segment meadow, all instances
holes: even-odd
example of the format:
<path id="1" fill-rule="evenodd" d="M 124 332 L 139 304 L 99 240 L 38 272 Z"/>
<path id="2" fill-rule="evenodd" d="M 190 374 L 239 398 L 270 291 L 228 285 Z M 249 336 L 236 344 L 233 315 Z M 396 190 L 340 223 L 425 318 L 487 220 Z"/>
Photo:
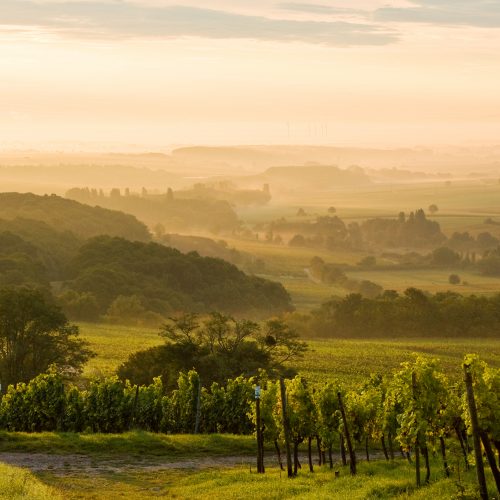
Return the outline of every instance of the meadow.
<path id="1" fill-rule="evenodd" d="M 294 363 L 299 373 L 314 382 L 322 382 L 332 379 L 353 383 L 361 382 L 374 373 L 381 373 L 399 366 L 401 362 L 412 359 L 413 353 L 419 353 L 440 359 L 446 373 L 455 378 L 460 376 L 461 364 L 464 354 L 473 352 L 478 354 L 487 362 L 494 366 L 500 366 L 500 339 L 441 339 L 418 338 L 401 340 L 393 339 L 360 340 L 356 339 L 308 339 L 309 349 L 303 359 Z M 132 352 L 159 344 L 163 341 L 156 329 L 137 328 L 100 324 L 80 323 L 82 337 L 89 341 L 92 348 L 98 355 L 89 361 L 84 370 L 84 377 L 90 377 L 97 375 L 111 376 L 122 361 L 124 362 Z"/>

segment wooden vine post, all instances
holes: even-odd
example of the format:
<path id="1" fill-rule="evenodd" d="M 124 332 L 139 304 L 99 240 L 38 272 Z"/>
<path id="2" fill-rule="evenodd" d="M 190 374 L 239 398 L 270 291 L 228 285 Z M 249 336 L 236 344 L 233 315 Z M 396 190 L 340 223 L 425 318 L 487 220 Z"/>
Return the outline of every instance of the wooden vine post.
<path id="1" fill-rule="evenodd" d="M 196 409 L 195 424 L 195 428 L 194 433 L 197 434 L 199 433 L 200 420 L 201 416 L 201 381 L 202 380 L 198 379 L 198 387 L 197 396 Z"/>
<path id="2" fill-rule="evenodd" d="M 255 388 L 256 415 L 257 446 L 257 473 L 264 473 L 263 447 L 261 415 L 260 412 L 260 402 L 261 388 L 258 384 Z"/>
<path id="3" fill-rule="evenodd" d="M 417 432 L 415 446 L 415 461 L 416 481 L 416 485 L 418 489 L 421 485 L 420 462 L 420 448 L 421 444 L 420 441 L 420 437 L 418 427 L 419 422 L 415 422 L 417 423 Z M 416 375 L 414 371 L 412 374 L 412 388 L 413 398 L 415 402 L 417 399 L 417 386 Z"/>
<path id="4" fill-rule="evenodd" d="M 287 409 L 286 388 L 285 383 L 283 377 L 280 377 L 280 387 L 281 399 L 282 413 L 284 433 L 286 452 L 287 462 L 287 474 L 289 478 L 294 477 L 292 466 L 292 462 L 290 440 L 290 432 L 288 416 Z"/>
<path id="5" fill-rule="evenodd" d="M 347 442 L 350 460 L 350 469 L 351 475 L 355 475 L 357 471 L 356 468 L 356 457 L 350 436 L 347 420 L 343 403 L 341 394 L 339 391 L 337 394 L 342 418 L 344 427 L 344 435 Z"/>
<path id="6" fill-rule="evenodd" d="M 488 500 L 488 495 L 485 475 L 483 461 L 477 412 L 474 394 L 472 377 L 469 369 L 469 365 L 464 364 L 465 381 L 467 400 L 471 422 L 472 431 L 474 446 L 476 466 L 476 470 L 480 495 L 482 500 Z"/>

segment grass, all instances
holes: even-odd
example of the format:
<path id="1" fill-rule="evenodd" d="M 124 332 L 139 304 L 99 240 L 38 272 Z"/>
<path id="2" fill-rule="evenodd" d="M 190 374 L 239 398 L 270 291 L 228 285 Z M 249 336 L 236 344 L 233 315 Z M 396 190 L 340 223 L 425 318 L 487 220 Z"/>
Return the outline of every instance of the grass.
<path id="1" fill-rule="evenodd" d="M 65 499 L 97 499 L 120 498 L 134 499 L 153 498 L 170 498 L 195 500 L 224 498 L 238 500 L 261 498 L 270 499 L 350 499 L 407 499 L 422 500 L 430 498 L 440 499 L 477 498 L 476 493 L 474 472 L 462 473 L 459 482 L 456 473 L 452 479 L 445 479 L 440 462 L 433 459 L 431 482 L 418 490 L 414 485 L 414 468 L 405 461 L 397 460 L 392 463 L 382 461 L 358 463 L 358 475 L 354 477 L 349 475 L 347 468 L 335 467 L 341 474 L 336 479 L 333 472 L 326 467 L 316 468 L 314 474 L 301 470 L 296 478 L 290 479 L 276 467 L 268 467 L 264 475 L 253 474 L 247 466 L 200 469 L 172 469 L 112 471 L 96 471 L 89 475 L 77 472 L 62 475 L 49 471 L 37 474 L 39 478 L 62 494 Z M 492 481 L 489 476 L 491 498 L 495 498 Z"/>
<path id="2" fill-rule="evenodd" d="M 492 294 L 500 292 L 500 278 L 483 276 L 479 274 L 465 271 L 462 269 L 447 269 L 443 270 L 361 270 L 351 271 L 347 273 L 349 277 L 359 281 L 364 280 L 370 280 L 380 285 L 385 289 L 391 289 L 399 291 L 403 291 L 410 287 L 420 288 L 433 293 L 451 290 L 464 295 L 477 294 Z M 458 274 L 462 280 L 462 284 L 458 285 L 450 285 L 448 281 L 450 274 Z"/>
<path id="3" fill-rule="evenodd" d="M 31 472 L 21 468 L 12 466 L 0 462 L 0 499 L 11 500 L 19 500 L 23 499 L 30 500 L 62 500 L 63 498 L 55 488 L 45 484 Z"/>
<path id="4" fill-rule="evenodd" d="M 156 457 L 171 461 L 178 459 L 208 456 L 212 457 L 232 455 L 237 456 L 254 454 L 254 438 L 250 436 L 239 436 L 228 434 L 194 435 L 175 435 L 159 434 L 137 431 L 132 431 L 121 434 L 88 434 L 44 432 L 40 433 L 0 432 L 0 452 L 14 452 L 64 454 L 82 454 L 104 458 L 120 456 L 125 456 L 129 458 Z"/>
<path id="5" fill-rule="evenodd" d="M 398 366 L 401 362 L 411 359 L 414 352 L 439 358 L 445 371 L 453 378 L 461 377 L 460 368 L 464 354 L 473 352 L 478 354 L 486 361 L 495 366 L 500 366 L 500 339 L 440 339 L 417 338 L 413 339 L 335 339 L 321 340 L 317 339 L 307 340 L 310 347 L 304 358 L 295 363 L 299 373 L 318 383 L 334 378 L 354 384 L 365 379 L 373 373 L 381 373 Z M 157 330 L 152 329 L 86 324 L 80 324 L 82 337 L 89 341 L 97 356 L 90 361 L 84 371 L 84 376 L 95 374 L 109 376 L 113 374 L 118 366 L 133 352 L 161 343 L 161 339 L 157 334 Z"/>
<path id="6" fill-rule="evenodd" d="M 458 379 L 462 377 L 461 364 L 465 353 L 478 353 L 482 359 L 494 366 L 500 366 L 500 339 L 434 339 L 416 338 L 403 340 L 383 339 L 360 339 L 313 340 L 309 341 L 310 350 L 303 359 L 295 363 L 299 372 L 315 383 L 320 383 L 333 378 L 348 384 L 364 382 L 372 373 L 385 373 L 398 367 L 401 362 L 412 359 L 414 352 L 431 357 L 438 358 L 445 373 L 452 379 Z"/>
<path id="7" fill-rule="evenodd" d="M 117 367 L 128 358 L 131 353 L 158 345 L 163 341 L 158 334 L 158 329 L 143 328 L 89 323 L 82 323 L 80 326 L 82 337 L 90 343 L 97 356 L 89 361 L 85 367 L 83 375 L 87 378 L 94 376 L 108 376 L 114 373 Z"/>
<path id="8" fill-rule="evenodd" d="M 173 498 L 192 499 L 210 499 L 227 498 L 244 500 L 253 498 L 280 499 L 296 498 L 305 499 L 368 499 L 387 498 L 400 499 L 459 498 L 459 488 L 450 478 L 445 480 L 437 462 L 432 464 L 434 471 L 430 485 L 417 490 L 414 485 L 414 468 L 402 460 L 389 463 L 380 461 L 368 463 L 360 463 L 358 476 L 351 477 L 345 469 L 341 470 L 340 476 L 336 478 L 328 468 L 317 469 L 315 473 L 302 472 L 292 480 L 275 468 L 264 475 L 250 474 L 246 471 L 240 470 L 207 471 L 194 473 L 176 479 L 174 484 L 166 489 Z M 469 473 L 466 478 L 465 489 L 473 493 L 474 476 Z"/>

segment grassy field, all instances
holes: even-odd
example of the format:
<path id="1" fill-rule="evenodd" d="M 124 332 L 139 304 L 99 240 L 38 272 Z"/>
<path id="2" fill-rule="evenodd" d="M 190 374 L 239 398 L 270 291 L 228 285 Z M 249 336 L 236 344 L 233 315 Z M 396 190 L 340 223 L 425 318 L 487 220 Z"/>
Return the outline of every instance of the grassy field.
<path id="1" fill-rule="evenodd" d="M 92 349 L 96 352 L 97 356 L 89 361 L 85 368 L 84 373 L 84 377 L 100 376 L 102 375 L 107 376 L 113 374 L 116 369 L 131 353 L 151 347 L 160 344 L 162 341 L 158 334 L 158 329 L 151 329 L 145 328 L 86 323 L 80 325 L 82 336 L 91 343 Z"/>
<path id="2" fill-rule="evenodd" d="M 434 270 L 362 270 L 350 271 L 346 273 L 350 278 L 357 280 L 370 280 L 380 285 L 385 289 L 390 289 L 402 291 L 410 287 L 420 288 L 433 293 L 451 290 L 458 293 L 466 295 L 473 294 L 492 294 L 500 292 L 500 278 L 484 276 L 459 269 L 450 269 L 440 270 L 436 269 Z M 450 285 L 448 281 L 450 274 L 458 274 L 462 280 L 461 285 Z"/>
<path id="3" fill-rule="evenodd" d="M 362 340 L 351 339 L 307 340 L 310 349 L 303 359 L 296 363 L 300 373 L 316 383 L 335 378 L 346 381 L 359 382 L 374 373 L 379 373 L 398 366 L 403 361 L 410 359 L 414 352 L 439 358 L 447 372 L 452 376 L 458 377 L 464 353 L 476 352 L 486 361 L 500 367 L 500 339 L 432 339 L 418 338 L 399 340 L 390 339 Z M 97 356 L 90 360 L 84 371 L 84 376 L 101 375 L 112 375 L 118 366 L 133 352 L 161 343 L 162 339 L 157 335 L 157 330 L 140 328 L 86 324 L 80 324 L 82 336 L 89 341 Z"/>
<path id="4" fill-rule="evenodd" d="M 461 365 L 465 353 L 478 353 L 482 359 L 494 366 L 500 366 L 500 339 L 430 339 L 418 338 L 401 340 L 386 339 L 364 340 L 309 340 L 310 350 L 303 359 L 295 363 L 300 373 L 315 383 L 319 383 L 334 378 L 349 384 L 362 382 L 373 373 L 386 373 L 392 369 L 398 368 L 401 362 L 412 359 L 414 353 L 439 359 L 446 374 L 452 379 L 462 378 Z"/>
<path id="5" fill-rule="evenodd" d="M 328 263 L 356 265 L 366 254 L 362 253 L 336 252 L 310 248 L 292 248 L 285 245 L 268 244 L 256 241 L 243 241 L 231 240 L 230 245 L 264 260 L 266 264 L 266 271 L 258 275 L 264 278 L 282 283 L 291 296 L 293 304 L 297 310 L 304 312 L 316 308 L 323 302 L 334 295 L 343 296 L 349 293 L 345 288 L 316 282 L 310 279 L 307 272 L 312 258 L 318 256 Z M 500 292 L 500 278 L 484 276 L 478 273 L 456 269 L 390 269 L 370 270 L 361 268 L 346 272 L 349 277 L 359 281 L 369 280 L 380 285 L 385 289 L 403 291 L 410 287 L 416 287 L 432 293 L 451 290 L 463 294 L 492 294 Z M 458 274 L 463 282 L 459 285 L 450 285 L 448 281 L 450 274 Z"/>
<path id="6" fill-rule="evenodd" d="M 119 457 L 126 457 L 130 460 L 146 456 L 151 459 L 155 457 L 172 461 L 187 458 L 192 458 L 246 455 L 251 455 L 256 451 L 253 436 L 238 436 L 229 434 L 191 435 L 184 434 L 176 435 L 158 434 L 136 431 L 119 434 L 99 434 L 55 433 L 47 432 L 37 433 L 5 432 L 1 431 L 0 436 L 0 453 L 12 452 L 36 454 L 40 453 L 69 455 L 78 454 L 107 459 Z"/>
<path id="7" fill-rule="evenodd" d="M 64 497 L 58 492 L 57 487 L 53 487 L 46 485 L 43 481 L 28 470 L 0 463 L 0 499 L 9 500 L 19 500 L 23 499 L 30 500 L 63 500 Z"/>
<path id="8" fill-rule="evenodd" d="M 39 474 L 40 478 L 59 491 L 68 499 L 99 499 L 122 498 L 132 499 L 155 498 L 170 498 L 190 500 L 217 499 L 224 498 L 234 500 L 259 499 L 270 499 L 283 500 L 291 498 L 304 499 L 341 499 L 345 500 L 358 499 L 404 499 L 425 500 L 430 498 L 439 499 L 449 499 L 464 498 L 471 499 L 476 498 L 473 473 L 468 473 L 459 485 L 452 479 L 444 479 L 440 473 L 434 474 L 431 484 L 419 490 L 415 488 L 413 480 L 414 473 L 413 468 L 398 460 L 395 464 L 377 463 L 361 464 L 359 475 L 351 478 L 344 469 L 339 478 L 334 478 L 333 473 L 326 469 L 312 473 L 300 472 L 297 478 L 289 479 L 275 467 L 264 475 L 251 474 L 247 467 L 214 469 L 198 471 L 174 470 L 163 470 L 147 473 L 136 471 L 96 474 L 91 477 L 75 474 L 61 477 L 49 472 Z M 495 489 L 490 485 L 491 498 L 495 498 Z"/>
<path id="9" fill-rule="evenodd" d="M 460 489 L 453 480 L 443 478 L 443 474 L 439 472 L 434 475 L 430 485 L 419 490 L 414 487 L 414 468 L 400 460 L 393 464 L 381 463 L 361 463 L 358 477 L 350 477 L 345 469 L 338 478 L 334 478 L 332 472 L 325 468 L 312 474 L 307 472 L 301 472 L 298 477 L 291 480 L 277 469 L 272 470 L 263 476 L 251 475 L 247 471 L 231 469 L 219 471 L 207 471 L 180 475 L 166 487 L 171 498 L 194 499 L 217 499 L 221 498 L 236 499 L 286 499 L 290 498 L 305 499 L 374 499 L 378 498 L 389 499 L 430 499 L 459 498 Z M 468 473 L 465 484 L 461 485 L 469 494 L 474 493 L 474 476 Z M 494 489 L 490 488 L 493 497 Z"/>
<path id="10" fill-rule="evenodd" d="M 303 468 L 295 479 L 290 479 L 277 467 L 272 451 L 266 451 L 266 474 L 255 474 L 253 437 L 229 436 L 155 436 L 144 433 L 122 435 L 128 442 L 125 447 L 115 445 L 117 436 L 96 436 L 86 439 L 95 441 L 91 449 L 85 446 L 77 448 L 78 454 L 68 454 L 68 444 L 76 439 L 71 435 L 15 435 L 11 439 L 23 445 L 17 456 L 5 451 L 5 435 L 0 442 L 0 458 L 16 462 L 27 456 L 30 466 L 35 472 L 6 465 L 0 466 L 0 499 L 113 499 L 117 498 L 138 499 L 150 498 L 203 499 L 289 499 L 426 499 L 477 498 L 474 471 L 464 472 L 459 454 L 450 450 L 448 458 L 453 476 L 449 479 L 445 478 L 441 461 L 435 457 L 431 459 L 431 483 L 417 490 L 414 485 L 414 466 L 401 459 L 390 462 L 379 460 L 358 463 L 358 475 L 353 477 L 340 465 L 339 457 L 335 455 L 333 469 L 315 466 L 314 474 Z M 162 440 L 173 445 L 162 448 L 162 453 L 155 456 L 144 452 L 144 447 L 153 442 Z M 495 498 L 493 480 L 487 470 L 491 498 Z M 198 460 L 200 447 L 209 447 L 204 458 Z M 106 449 L 105 454 L 95 450 L 98 441 L 100 451 Z M 41 449 L 40 444 L 49 444 L 49 449 Z M 30 451 L 30 456 L 21 451 Z"/>

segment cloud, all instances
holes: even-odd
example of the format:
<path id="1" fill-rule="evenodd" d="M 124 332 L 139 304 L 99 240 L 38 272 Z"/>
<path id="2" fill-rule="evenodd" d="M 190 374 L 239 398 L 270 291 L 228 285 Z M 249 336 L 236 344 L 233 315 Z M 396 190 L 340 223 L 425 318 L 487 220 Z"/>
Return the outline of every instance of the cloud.
<path id="1" fill-rule="evenodd" d="M 343 8 L 335 7 L 327 5 L 319 4 L 310 4 L 290 2 L 282 3 L 277 5 L 280 9 L 284 10 L 316 14 L 328 14 L 326 15 L 339 14 L 343 15 L 348 14 L 356 14 L 358 15 L 365 12 L 360 10 L 348 8 Z"/>
<path id="2" fill-rule="evenodd" d="M 122 1 L 114 2 L 97 1 L 87 2 L 79 1 L 41 4 L 31 0 L 0 0 L 0 25 L 33 26 L 58 32 L 66 35 L 104 37 L 156 37 L 167 38 L 193 36 L 217 39 L 248 39 L 280 41 L 298 41 L 332 46 L 383 45 L 393 42 L 397 39 L 393 33 L 379 26 L 341 21 L 301 21 L 244 15 L 224 11 L 174 5 L 152 7 Z"/>
<path id="3" fill-rule="evenodd" d="M 402 8 L 386 7 L 377 10 L 374 15 L 374 19 L 380 22 L 390 21 L 401 22 L 415 22 L 431 24 L 450 25 L 460 25 L 490 28 L 496 28 L 500 27 L 500 0 L 412 0 L 413 7 Z"/>

